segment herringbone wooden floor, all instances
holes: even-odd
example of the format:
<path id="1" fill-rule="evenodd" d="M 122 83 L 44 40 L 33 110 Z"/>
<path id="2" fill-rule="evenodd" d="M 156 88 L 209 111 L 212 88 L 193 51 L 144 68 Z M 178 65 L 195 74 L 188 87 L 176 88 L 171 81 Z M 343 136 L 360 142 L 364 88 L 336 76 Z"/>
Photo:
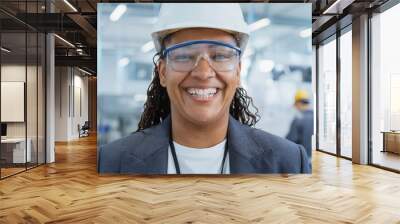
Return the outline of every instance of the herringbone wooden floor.
<path id="1" fill-rule="evenodd" d="M 287 177 L 275 175 L 231 176 L 226 177 L 194 176 L 187 177 L 99 176 L 96 171 L 96 141 L 94 136 L 67 144 L 58 144 L 56 148 L 56 163 L 40 167 L 4 180 L 0 181 L 0 223 L 251 223 L 400 223 L 400 175 L 368 166 L 353 165 L 350 161 L 336 158 L 332 156 L 317 152 L 313 155 L 313 172 L 312 176 L 296 175 Z"/>

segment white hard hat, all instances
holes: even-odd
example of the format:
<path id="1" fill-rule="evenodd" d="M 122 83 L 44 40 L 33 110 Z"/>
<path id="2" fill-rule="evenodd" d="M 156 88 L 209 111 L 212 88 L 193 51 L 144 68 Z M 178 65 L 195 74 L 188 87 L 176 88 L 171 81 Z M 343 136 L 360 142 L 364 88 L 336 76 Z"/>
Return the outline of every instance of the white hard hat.
<path id="1" fill-rule="evenodd" d="M 168 35 L 179 30 L 189 28 L 211 28 L 223 30 L 233 34 L 238 41 L 239 46 L 243 52 L 246 46 L 249 36 L 249 29 L 247 24 L 244 20 L 240 5 L 237 3 L 212 3 L 208 4 L 202 3 L 162 3 L 160 11 L 158 21 L 153 29 L 152 36 L 155 47 L 158 53 L 160 52 L 163 39 Z"/>

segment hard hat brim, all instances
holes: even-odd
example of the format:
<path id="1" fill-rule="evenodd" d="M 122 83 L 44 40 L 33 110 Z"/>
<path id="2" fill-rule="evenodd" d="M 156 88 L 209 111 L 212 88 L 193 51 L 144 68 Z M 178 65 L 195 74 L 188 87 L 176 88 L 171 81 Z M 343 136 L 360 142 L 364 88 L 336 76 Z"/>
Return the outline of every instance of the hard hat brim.
<path id="1" fill-rule="evenodd" d="M 173 28 L 160 31 L 156 32 L 158 31 L 152 33 L 152 37 L 155 47 L 156 51 L 159 52 L 161 51 L 163 46 L 161 46 L 165 37 L 174 33 L 185 29 L 200 28 L 205 28 L 221 30 L 230 34 L 238 41 L 239 48 L 241 48 L 242 52 L 243 52 L 248 40 L 249 36 L 247 33 L 243 33 L 227 29 L 223 29 L 216 27 L 214 27 L 209 25 L 206 25 L 202 26 L 182 26 L 179 28 Z"/>

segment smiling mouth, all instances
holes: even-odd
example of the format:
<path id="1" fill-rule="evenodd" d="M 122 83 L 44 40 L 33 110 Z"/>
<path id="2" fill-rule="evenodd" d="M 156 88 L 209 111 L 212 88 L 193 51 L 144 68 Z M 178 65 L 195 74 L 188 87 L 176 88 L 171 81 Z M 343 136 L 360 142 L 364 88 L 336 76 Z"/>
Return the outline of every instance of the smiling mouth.
<path id="1" fill-rule="evenodd" d="M 220 89 L 213 87 L 209 87 L 211 88 L 186 88 L 185 90 L 194 100 L 201 101 L 209 101 L 211 100 L 218 94 L 219 90 Z"/>

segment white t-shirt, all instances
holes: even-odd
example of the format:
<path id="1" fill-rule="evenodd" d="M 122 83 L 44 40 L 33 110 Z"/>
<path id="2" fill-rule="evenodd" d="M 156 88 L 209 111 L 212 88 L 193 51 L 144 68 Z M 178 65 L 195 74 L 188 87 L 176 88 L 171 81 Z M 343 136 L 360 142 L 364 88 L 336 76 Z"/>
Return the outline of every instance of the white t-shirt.
<path id="1" fill-rule="evenodd" d="M 226 139 L 218 144 L 209 148 L 192 148 L 181 145 L 173 141 L 180 169 L 181 174 L 220 174 L 221 170 L 221 166 L 225 148 Z M 168 155 L 168 174 L 176 174 L 176 171 L 174 162 L 170 147 L 169 146 Z M 228 153 L 225 161 L 224 174 L 230 174 L 229 163 L 229 155 Z"/>

